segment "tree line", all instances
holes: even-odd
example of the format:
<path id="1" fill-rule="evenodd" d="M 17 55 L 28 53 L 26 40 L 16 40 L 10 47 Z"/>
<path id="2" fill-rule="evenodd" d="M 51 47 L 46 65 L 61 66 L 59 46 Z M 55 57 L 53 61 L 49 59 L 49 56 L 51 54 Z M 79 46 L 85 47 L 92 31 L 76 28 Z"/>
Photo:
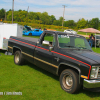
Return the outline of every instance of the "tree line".
<path id="1" fill-rule="evenodd" d="M 40 13 L 42 12 L 28 12 L 24 10 L 19 9 L 18 11 L 14 11 L 13 14 L 13 20 L 17 22 L 21 22 L 34 23 L 47 25 L 51 25 L 62 26 L 63 17 L 62 16 L 57 20 L 54 15 L 48 15 L 48 13 L 46 12 Z M 65 21 L 64 19 L 64 23 L 63 26 L 66 27 L 74 29 L 80 29 L 87 28 L 92 27 L 90 28 L 100 29 L 100 22 L 99 18 L 93 18 L 90 20 L 86 20 L 83 18 L 79 19 L 76 23 L 74 20 L 69 20 Z M 12 21 L 12 12 L 11 8 L 10 10 L 6 12 L 5 9 L 1 8 L 3 9 L 0 9 L 0 20 L 2 21 L 6 20 L 7 21 Z"/>

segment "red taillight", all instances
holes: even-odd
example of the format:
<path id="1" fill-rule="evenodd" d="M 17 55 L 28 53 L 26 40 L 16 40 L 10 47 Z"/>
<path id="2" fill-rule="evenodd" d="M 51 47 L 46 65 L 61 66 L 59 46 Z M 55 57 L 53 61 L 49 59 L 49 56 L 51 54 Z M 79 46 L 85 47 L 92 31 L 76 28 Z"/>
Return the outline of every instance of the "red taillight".
<path id="1" fill-rule="evenodd" d="M 3 39 L 6 39 L 4 36 Z"/>

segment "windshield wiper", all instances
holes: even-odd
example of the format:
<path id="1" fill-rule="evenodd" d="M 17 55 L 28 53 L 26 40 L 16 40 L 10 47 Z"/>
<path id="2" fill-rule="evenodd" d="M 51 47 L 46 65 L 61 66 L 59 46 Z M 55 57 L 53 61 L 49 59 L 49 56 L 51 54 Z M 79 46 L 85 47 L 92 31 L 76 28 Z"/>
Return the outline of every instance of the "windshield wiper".
<path id="1" fill-rule="evenodd" d="M 88 49 L 85 47 L 79 47 L 77 48 L 84 49 Z"/>
<path id="2" fill-rule="evenodd" d="M 69 46 L 65 45 L 64 47 L 73 47 L 75 46 L 70 46 L 69 44 Z"/>
<path id="3" fill-rule="evenodd" d="M 83 49 L 91 51 L 92 50 L 90 50 L 85 47 L 78 47 L 79 49 Z"/>
<path id="4" fill-rule="evenodd" d="M 67 45 L 66 45 L 63 47 L 75 48 L 79 50 L 83 49 L 91 51 L 92 50 L 90 50 L 85 47 L 78 47 Z"/>

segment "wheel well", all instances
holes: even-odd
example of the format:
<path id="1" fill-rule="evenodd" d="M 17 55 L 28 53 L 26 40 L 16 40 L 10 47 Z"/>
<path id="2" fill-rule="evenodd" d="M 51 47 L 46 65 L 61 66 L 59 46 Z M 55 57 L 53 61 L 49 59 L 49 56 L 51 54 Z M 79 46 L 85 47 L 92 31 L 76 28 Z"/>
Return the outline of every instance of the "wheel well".
<path id="1" fill-rule="evenodd" d="M 13 50 L 13 54 L 17 51 L 22 51 L 18 48 L 14 47 Z"/>
<path id="2" fill-rule="evenodd" d="M 79 74 L 79 71 L 76 69 L 67 65 L 61 64 L 59 67 L 58 74 L 60 77 L 61 72 L 66 69 L 71 69 L 75 71 L 75 72 Z"/>

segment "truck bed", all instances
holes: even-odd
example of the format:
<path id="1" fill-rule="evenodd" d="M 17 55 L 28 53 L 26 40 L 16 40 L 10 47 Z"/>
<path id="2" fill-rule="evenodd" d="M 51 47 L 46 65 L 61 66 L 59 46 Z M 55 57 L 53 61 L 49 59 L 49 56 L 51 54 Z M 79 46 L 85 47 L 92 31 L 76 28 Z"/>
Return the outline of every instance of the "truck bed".
<path id="1" fill-rule="evenodd" d="M 24 58 L 30 61 L 33 61 L 32 55 L 33 55 L 35 47 L 36 47 L 38 39 L 37 38 L 25 37 L 19 37 L 11 36 L 8 42 L 8 50 L 10 53 L 11 51 L 13 55 L 15 52 L 14 52 L 16 47 L 17 49 L 21 50 L 21 54 L 22 53 Z M 30 55 L 28 58 L 27 54 Z M 29 57 L 31 56 L 31 58 Z M 12 48 L 13 48 L 13 49 L 12 50 Z"/>
<path id="2" fill-rule="evenodd" d="M 37 42 L 39 40 L 37 38 L 25 37 L 15 37 L 15 38 L 19 39 L 17 38 L 24 40 L 30 41 L 33 42 Z M 15 36 L 11 36 L 13 37 Z"/>

